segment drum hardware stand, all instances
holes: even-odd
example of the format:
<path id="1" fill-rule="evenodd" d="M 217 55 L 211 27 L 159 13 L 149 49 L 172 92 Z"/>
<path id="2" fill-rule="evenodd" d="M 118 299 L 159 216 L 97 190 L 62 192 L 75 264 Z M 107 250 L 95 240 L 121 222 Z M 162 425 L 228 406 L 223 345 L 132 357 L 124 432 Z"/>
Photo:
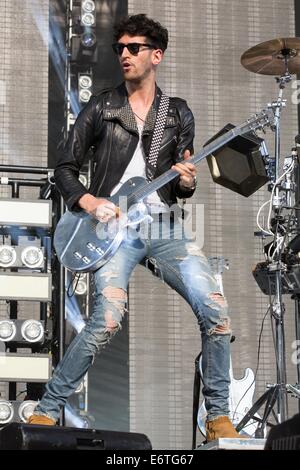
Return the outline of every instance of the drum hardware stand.
<path id="1" fill-rule="evenodd" d="M 277 263 L 277 268 L 275 274 L 276 283 L 275 292 L 276 292 L 274 301 L 271 304 L 271 310 L 275 319 L 276 331 L 275 352 L 277 356 L 276 360 L 277 374 L 277 385 L 275 385 L 275 396 L 277 395 L 278 406 L 277 409 L 279 422 L 286 420 L 288 411 L 287 406 L 287 399 L 285 387 L 286 379 L 285 347 L 284 324 L 284 318 L 285 308 L 282 299 L 282 289 L 281 278 L 282 264 L 279 256 Z M 275 117 L 275 122 L 274 126 L 275 134 L 275 184 L 279 178 L 280 156 L 280 124 L 281 112 L 287 101 L 283 99 L 283 91 L 286 84 L 290 82 L 292 78 L 287 69 L 287 54 L 285 58 L 286 71 L 284 75 L 276 79 L 279 86 L 279 94 L 277 102 L 272 103 L 270 106 L 274 111 Z M 277 228 L 280 222 L 280 205 L 281 201 L 279 193 L 281 188 L 277 183 L 275 189 L 273 205 L 275 216 Z M 275 246 L 278 246 L 279 238 L 278 230 L 275 231 Z M 272 396 L 273 392 L 271 387 L 270 396 Z"/>
<path id="2" fill-rule="evenodd" d="M 293 297 L 295 304 L 295 325 L 296 339 L 295 348 L 296 358 L 297 378 L 297 382 L 298 386 L 296 390 L 290 389 L 291 392 L 295 394 L 299 398 L 300 376 L 300 293 L 296 293 Z M 298 165 L 296 168 L 296 203 L 298 207 L 296 210 L 296 215 L 298 223 L 298 231 L 300 227 L 300 212 L 299 208 L 300 190 L 300 166 L 298 161 Z M 299 400 L 298 407 L 300 413 L 300 400 Z M 296 146 L 297 144 L 297 136 L 296 138 Z"/>
<path id="3" fill-rule="evenodd" d="M 291 392 L 296 394 L 298 398 L 300 398 L 299 390 L 300 384 L 300 294 L 296 294 L 298 295 L 295 295 L 295 316 L 296 338 L 296 348 L 295 352 L 296 352 L 297 374 L 297 383 L 298 385 L 297 390 L 292 389 Z M 298 409 L 300 413 L 300 401 L 299 399 L 298 408 Z"/>
<path id="4" fill-rule="evenodd" d="M 291 81 L 291 76 L 288 72 L 287 67 L 287 60 L 285 57 L 286 65 L 286 70 L 285 74 L 276 80 L 279 85 L 279 95 L 277 100 L 268 106 L 274 110 L 275 118 L 274 130 L 275 132 L 275 169 L 274 182 L 269 186 L 273 187 L 274 194 L 272 202 L 274 214 L 273 220 L 275 229 L 273 227 L 274 234 L 275 258 L 272 264 L 272 272 L 275 273 L 275 295 L 273 300 L 271 299 L 270 306 L 271 314 L 275 320 L 275 343 L 276 365 L 277 383 L 272 385 L 267 385 L 268 389 L 255 403 L 236 428 L 237 431 L 241 431 L 250 419 L 260 421 L 255 434 L 255 438 L 263 438 L 266 424 L 271 424 L 267 421 L 271 412 L 274 414 L 276 421 L 280 423 L 288 418 L 288 414 L 287 393 L 290 392 L 300 400 L 300 366 L 298 363 L 298 385 L 294 386 L 287 383 L 286 369 L 285 350 L 284 316 L 285 308 L 282 297 L 282 273 L 287 269 L 281 258 L 281 248 L 276 254 L 276 249 L 279 245 L 281 236 L 280 231 L 280 226 L 282 222 L 281 210 L 283 209 L 282 198 L 280 195 L 280 190 L 285 188 L 285 208 L 292 208 L 292 198 L 291 193 L 295 191 L 295 186 L 291 180 L 289 175 L 286 179 L 285 185 L 278 184 L 279 174 L 280 148 L 280 124 L 281 112 L 286 103 L 283 97 L 283 91 L 287 83 Z M 297 339 L 300 343 L 300 296 L 296 296 L 296 327 Z M 255 413 L 266 402 L 264 413 L 262 419 L 255 417 Z M 290 159 L 291 162 L 297 158 L 294 151 Z M 275 415 L 273 408 L 277 402 L 277 415 Z"/>

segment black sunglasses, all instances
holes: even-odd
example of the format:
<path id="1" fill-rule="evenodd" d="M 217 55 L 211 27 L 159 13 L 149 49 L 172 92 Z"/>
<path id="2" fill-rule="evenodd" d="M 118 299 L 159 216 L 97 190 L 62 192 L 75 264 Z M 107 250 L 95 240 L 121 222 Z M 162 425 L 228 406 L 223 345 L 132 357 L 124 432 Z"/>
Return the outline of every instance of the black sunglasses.
<path id="1" fill-rule="evenodd" d="M 145 47 L 146 48 L 142 50 L 151 49 L 155 49 L 157 48 L 153 45 L 144 43 L 130 43 L 126 44 L 120 43 L 115 43 L 111 45 L 114 51 L 117 55 L 121 56 L 125 47 L 127 48 L 130 54 L 134 55 L 138 55 L 139 52 L 141 47 Z"/>

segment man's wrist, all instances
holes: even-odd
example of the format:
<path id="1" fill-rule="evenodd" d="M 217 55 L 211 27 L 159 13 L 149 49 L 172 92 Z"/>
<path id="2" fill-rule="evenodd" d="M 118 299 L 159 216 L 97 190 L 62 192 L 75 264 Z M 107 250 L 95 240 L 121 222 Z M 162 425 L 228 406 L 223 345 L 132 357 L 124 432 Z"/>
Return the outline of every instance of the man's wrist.
<path id="1" fill-rule="evenodd" d="M 184 183 L 180 182 L 180 185 L 182 189 L 190 190 L 194 190 L 196 188 L 197 184 L 197 179 L 195 175 L 193 178 L 193 181 L 191 186 L 189 186 L 185 185 Z"/>
<path id="2" fill-rule="evenodd" d="M 89 193 L 85 193 L 85 194 L 81 196 L 77 203 L 79 207 L 80 207 L 86 211 L 87 212 L 89 212 L 94 209 L 96 201 L 96 198 L 92 195 Z"/>

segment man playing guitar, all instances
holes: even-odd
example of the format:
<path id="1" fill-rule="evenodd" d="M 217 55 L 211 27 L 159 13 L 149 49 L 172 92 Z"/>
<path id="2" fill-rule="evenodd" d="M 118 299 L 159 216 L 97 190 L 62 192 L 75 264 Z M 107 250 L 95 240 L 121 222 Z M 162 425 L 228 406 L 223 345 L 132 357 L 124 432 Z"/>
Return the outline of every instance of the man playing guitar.
<path id="1" fill-rule="evenodd" d="M 177 203 L 177 198 L 188 198 L 193 195 L 196 183 L 196 167 L 187 161 L 193 151 L 194 118 L 185 101 L 178 98 L 170 98 L 159 153 L 153 175 L 154 179 L 171 168 L 178 172 L 178 177 L 147 197 L 144 202 L 149 209 L 153 218 L 146 238 L 124 239 L 119 248 L 110 260 L 94 273 L 95 290 L 93 311 L 85 327 L 74 339 L 46 387 L 46 392 L 28 423 L 54 425 L 59 417 L 60 408 L 77 387 L 93 361 L 95 355 L 118 331 L 126 309 L 128 280 L 135 266 L 150 258 L 155 260 L 165 282 L 178 292 L 190 305 L 197 319 L 202 337 L 202 363 L 205 404 L 207 412 L 206 432 L 208 440 L 224 437 L 239 437 L 228 417 L 229 413 L 228 405 L 230 356 L 229 349 L 231 332 L 227 304 L 212 275 L 206 258 L 195 242 L 184 233 L 178 215 L 169 208 Z M 156 84 L 156 73 L 168 44 L 168 30 L 142 13 L 122 19 L 115 27 L 115 43 L 112 48 L 118 56 L 125 81 L 118 87 L 93 96 L 76 120 L 58 163 L 55 173 L 55 181 L 70 211 L 85 211 L 101 222 L 105 223 L 120 216 L 118 206 L 106 199 L 116 193 L 123 183 L 136 176 L 149 177 L 149 152 L 157 113 L 162 93 Z M 91 146 L 95 148 L 95 171 L 89 192 L 78 180 L 79 171 Z M 167 213 L 169 218 L 169 223 L 164 222 Z M 159 237 L 150 237 L 155 232 Z"/>

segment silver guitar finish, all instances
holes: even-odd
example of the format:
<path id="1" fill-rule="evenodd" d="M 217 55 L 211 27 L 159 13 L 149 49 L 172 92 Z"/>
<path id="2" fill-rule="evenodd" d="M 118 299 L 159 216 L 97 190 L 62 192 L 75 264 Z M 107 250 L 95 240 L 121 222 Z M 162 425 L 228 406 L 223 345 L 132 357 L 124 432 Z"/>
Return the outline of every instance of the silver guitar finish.
<path id="1" fill-rule="evenodd" d="M 121 215 L 119 219 L 113 218 L 107 223 L 102 223 L 83 211 L 75 212 L 66 211 L 57 224 L 54 239 L 54 245 L 59 261 L 68 269 L 75 272 L 88 272 L 96 270 L 105 264 L 116 252 L 123 240 L 128 227 L 137 225 L 149 217 L 146 206 L 135 198 L 130 199 L 129 195 L 140 187 L 147 185 L 147 181 L 141 177 L 135 177 L 127 181 L 114 196 L 110 198 L 106 198 L 118 206 L 121 206 Z M 122 200 L 127 206 L 127 212 L 122 212 Z"/>

